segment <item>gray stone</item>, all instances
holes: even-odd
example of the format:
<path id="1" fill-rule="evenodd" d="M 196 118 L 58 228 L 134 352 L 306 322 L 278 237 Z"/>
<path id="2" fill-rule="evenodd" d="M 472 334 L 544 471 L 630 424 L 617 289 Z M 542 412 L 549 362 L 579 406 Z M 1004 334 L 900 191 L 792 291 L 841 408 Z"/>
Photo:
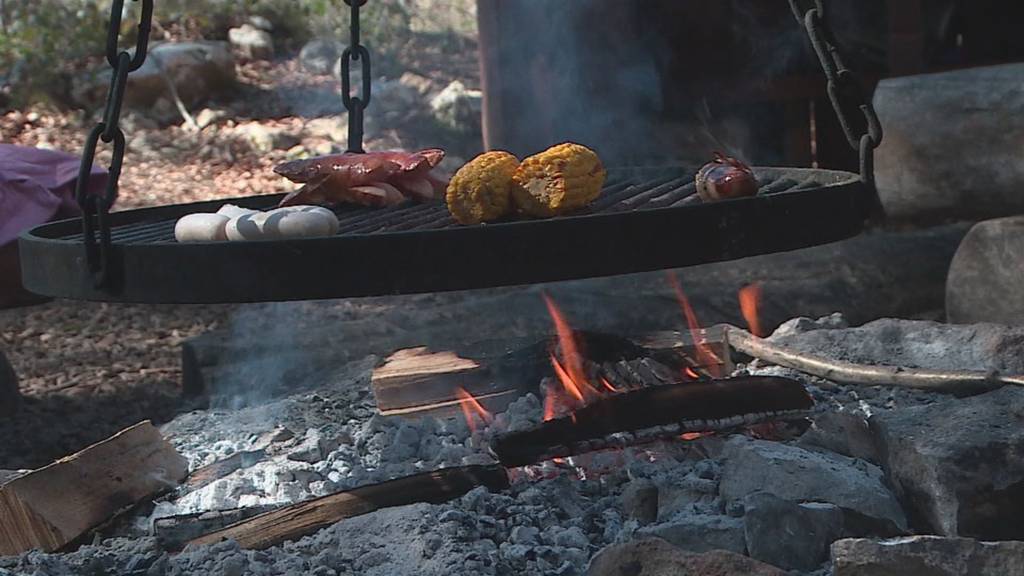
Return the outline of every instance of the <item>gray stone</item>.
<path id="1" fill-rule="evenodd" d="M 637 531 L 637 535 L 658 537 L 685 550 L 696 552 L 715 550 L 728 550 L 742 555 L 746 550 L 743 521 L 737 518 L 723 515 L 713 515 L 695 514 L 693 515 L 680 515 L 670 521 L 645 527 Z"/>
<path id="2" fill-rule="evenodd" d="M 861 459 L 875 464 L 879 462 L 872 434 L 865 419 L 847 411 L 827 411 L 814 416 L 811 427 L 799 438 L 798 444 L 802 446 L 822 448 L 848 457 Z"/>
<path id="3" fill-rule="evenodd" d="M 1021 257 L 1024 252 L 1024 217 L 1018 216 L 980 222 L 972 227 L 961 243 L 951 263 L 946 285 L 946 313 L 948 322 L 965 324 L 983 322 L 1018 325 L 1024 324 L 1024 293 L 1019 289 L 1024 281 L 1024 261 Z"/>
<path id="4" fill-rule="evenodd" d="M 226 42 L 196 41 L 175 43 L 171 42 L 157 44 L 151 47 L 143 66 L 129 75 L 125 98 L 125 108 L 151 113 L 158 103 L 169 103 L 170 96 L 165 75 L 174 85 L 179 96 L 186 107 L 191 108 L 215 96 L 230 93 L 237 85 L 233 58 Z M 90 108 L 98 108 L 105 99 L 109 89 L 110 69 L 105 66 L 97 71 L 88 73 L 75 78 L 72 83 L 71 96 L 77 103 Z M 173 110 L 173 106 L 164 105 L 168 109 Z"/>
<path id="5" fill-rule="evenodd" d="M 0 416 L 10 415 L 16 412 L 21 404 L 21 398 L 17 376 L 2 350 L 0 350 Z"/>
<path id="6" fill-rule="evenodd" d="M 333 39 L 317 38 L 306 43 L 300 51 L 299 58 L 300 65 L 307 71 L 314 74 L 327 74 L 331 73 L 335 64 L 341 56 L 344 46 L 338 41 Z"/>
<path id="7" fill-rule="evenodd" d="M 835 454 L 810 451 L 796 446 L 735 436 L 727 442 L 723 454 L 725 461 L 720 488 L 721 496 L 728 501 L 740 500 L 755 492 L 763 491 L 783 499 L 798 502 L 814 501 L 827 502 L 862 515 L 887 522 L 903 532 L 907 526 L 906 517 L 897 500 L 885 485 L 882 470 L 867 462 Z"/>
<path id="8" fill-rule="evenodd" d="M 878 440 L 885 470 L 892 484 L 907 506 L 915 525 L 944 536 L 966 536 L 984 539 L 1024 539 L 1024 432 L 1024 388 L 1009 386 L 992 392 L 963 399 L 955 399 L 873 416 L 869 422 Z"/>
<path id="9" fill-rule="evenodd" d="M 947 219 L 985 219 L 1024 212 L 1024 195 L 1019 193 L 1024 183 L 1024 160 L 1016 153 L 1015 144 L 1024 138 L 1024 96 L 1019 87 L 1024 74 L 1024 63 L 973 68 L 941 73 L 891 78 L 880 82 L 874 94 L 874 104 L 885 130 L 885 137 L 876 154 L 875 171 L 877 188 L 887 214 L 891 218 L 929 222 Z"/>
<path id="10" fill-rule="evenodd" d="M 274 150 L 286 150 L 300 143 L 299 136 L 281 128 L 268 126 L 257 122 L 248 122 L 237 126 L 233 129 L 232 134 L 246 143 L 255 151 L 261 153 L 267 153 Z"/>
<path id="11" fill-rule="evenodd" d="M 268 18 L 258 15 L 250 15 L 247 23 L 258 29 L 268 32 L 274 32 L 274 25 Z"/>
<path id="12" fill-rule="evenodd" d="M 781 568 L 794 570 L 813 570 L 827 560 L 831 543 L 843 536 L 844 514 L 837 506 L 831 504 L 809 503 L 798 504 L 764 493 L 757 493 L 746 497 L 744 523 L 747 549 L 750 556 Z"/>
<path id="13" fill-rule="evenodd" d="M 432 99 L 430 105 L 436 119 L 442 124 L 454 130 L 466 133 L 471 133 L 480 131 L 482 107 L 482 92 L 478 90 L 468 90 L 462 82 L 455 80 Z"/>
<path id="14" fill-rule="evenodd" d="M 879 541 L 860 539 L 847 539 L 834 542 L 831 552 L 834 576 L 1004 576 L 1024 574 L 1024 542 L 984 542 L 963 538 L 946 538 L 934 536 L 915 536 Z"/>
<path id="15" fill-rule="evenodd" d="M 239 27 L 228 29 L 228 39 L 233 49 L 245 59 L 254 60 L 267 60 L 274 57 L 274 48 L 273 39 L 270 33 L 251 24 L 247 23 Z"/>
<path id="16" fill-rule="evenodd" d="M 786 573 L 777 568 L 732 552 L 718 550 L 697 554 L 682 550 L 659 538 L 643 538 L 624 543 L 607 546 L 592 558 L 586 570 L 588 576 L 733 576 L 741 574 L 745 576 L 782 576 Z"/>

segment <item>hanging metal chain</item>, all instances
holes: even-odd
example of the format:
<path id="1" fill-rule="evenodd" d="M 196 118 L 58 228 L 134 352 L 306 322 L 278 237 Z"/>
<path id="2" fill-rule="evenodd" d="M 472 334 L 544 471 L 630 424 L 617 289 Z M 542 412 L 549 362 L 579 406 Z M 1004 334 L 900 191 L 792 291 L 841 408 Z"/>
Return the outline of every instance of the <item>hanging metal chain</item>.
<path id="1" fill-rule="evenodd" d="M 826 24 L 824 0 L 790 0 L 790 6 L 798 22 L 805 28 L 813 48 L 819 59 L 827 80 L 827 93 L 849 144 L 860 155 L 860 172 L 862 180 L 874 193 L 874 151 L 882 141 L 883 133 L 881 125 L 870 100 L 866 96 L 860 81 L 844 64 L 831 31 Z"/>
<path id="2" fill-rule="evenodd" d="M 106 47 L 106 59 L 112 68 L 111 83 L 102 120 L 90 131 L 85 142 L 75 192 L 76 199 L 83 212 L 83 234 L 87 262 L 92 273 L 95 287 L 102 287 L 107 284 L 109 256 L 111 237 L 107 215 L 117 196 L 118 186 L 126 145 L 125 136 L 119 126 L 119 122 L 128 74 L 142 66 L 146 56 L 153 11 L 153 0 L 143 0 L 134 56 L 127 51 L 118 52 L 119 34 L 124 4 L 124 0 L 113 0 Z M 105 143 L 112 143 L 112 159 L 108 169 L 108 180 L 104 193 L 100 195 L 88 194 L 88 182 L 95 159 L 96 150 L 101 139 Z"/>
<path id="3" fill-rule="evenodd" d="M 344 106 L 348 112 L 349 133 L 348 140 L 348 152 L 364 153 L 363 146 L 364 112 L 370 102 L 371 96 L 371 67 L 369 51 L 360 42 L 360 7 L 364 5 L 367 0 L 344 0 L 351 8 L 350 31 L 350 44 L 344 51 L 341 58 L 341 72 L 342 98 Z M 352 96 L 351 75 L 351 67 L 353 61 L 359 63 L 361 70 L 361 96 Z"/>

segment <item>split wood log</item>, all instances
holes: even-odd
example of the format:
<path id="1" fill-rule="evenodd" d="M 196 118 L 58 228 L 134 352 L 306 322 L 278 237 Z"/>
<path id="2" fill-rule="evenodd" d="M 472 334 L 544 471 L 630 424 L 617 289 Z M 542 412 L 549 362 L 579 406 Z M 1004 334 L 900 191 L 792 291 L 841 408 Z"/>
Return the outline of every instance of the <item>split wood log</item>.
<path id="1" fill-rule="evenodd" d="M 263 549 L 314 533 L 339 521 L 385 508 L 418 503 L 441 503 L 460 497 L 476 487 L 484 486 L 492 490 L 502 490 L 510 487 L 506 470 L 497 465 L 448 468 L 401 478 L 330 495 L 290 505 L 246 520 L 191 541 L 189 545 L 211 544 L 228 539 L 235 540 L 244 549 Z"/>
<path id="2" fill-rule="evenodd" d="M 550 352 L 556 347 L 552 338 L 529 345 L 482 343 L 460 352 L 451 350 L 435 351 L 422 347 L 398 350 L 373 372 L 371 383 L 378 409 L 382 415 L 438 415 L 458 412 L 462 400 L 458 388 L 465 390 L 491 412 L 502 411 L 515 399 L 536 389 L 534 382 L 551 373 Z M 701 373 L 724 374 L 732 371 L 724 329 L 720 326 L 698 331 L 696 336 L 710 360 L 697 353 L 697 345 L 691 332 L 662 331 L 629 338 L 588 331 L 577 332 L 576 337 L 585 357 L 597 367 L 640 365 L 642 359 L 653 358 L 675 370 L 691 367 Z M 613 372 L 603 375 L 627 388 L 640 387 L 639 379 L 632 385 L 619 381 Z"/>
<path id="3" fill-rule="evenodd" d="M 795 351 L 758 337 L 738 328 L 729 328 L 728 333 L 729 342 L 733 348 L 745 354 L 771 363 L 844 384 L 873 386 L 877 385 L 905 387 L 958 395 L 970 395 L 994 389 L 1007 384 L 1024 385 L 1024 375 L 1005 375 L 976 371 L 944 371 L 880 365 L 865 365 L 827 358 L 811 354 Z"/>
<path id="4" fill-rule="evenodd" d="M 149 421 L 144 421 L 85 449 L 11 481 L 0 487 L 0 555 L 13 555 L 35 548 L 48 552 L 57 550 L 118 513 L 146 499 L 174 488 L 188 475 L 187 462 L 161 435 Z"/>
<path id="5" fill-rule="evenodd" d="M 803 385 L 795 380 L 779 377 L 742 376 L 721 380 L 701 380 L 661 386 L 654 386 L 608 396 L 593 402 L 565 417 L 549 420 L 534 428 L 499 436 L 492 445 L 492 450 L 502 464 L 508 467 L 522 466 L 547 460 L 611 447 L 631 445 L 686 432 L 699 432 L 724 429 L 773 419 L 793 417 L 812 407 L 814 402 Z"/>

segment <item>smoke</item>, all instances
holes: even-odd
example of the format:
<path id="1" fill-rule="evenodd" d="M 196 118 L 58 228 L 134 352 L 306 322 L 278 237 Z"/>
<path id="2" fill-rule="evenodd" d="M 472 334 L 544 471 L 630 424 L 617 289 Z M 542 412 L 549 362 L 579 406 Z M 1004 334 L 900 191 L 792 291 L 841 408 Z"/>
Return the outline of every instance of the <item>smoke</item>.
<path id="1" fill-rule="evenodd" d="M 596 149 L 607 165 L 703 164 L 717 148 L 758 165 L 783 161 L 786 125 L 800 119 L 787 107 L 803 84 L 786 80 L 814 78 L 821 74 L 804 32 L 785 2 L 770 3 L 735 0 L 713 2 L 588 0 L 580 1 L 520 0 L 500 3 L 497 49 L 502 80 L 498 101 L 504 124 L 495 145 L 523 156 L 563 141 L 576 141 Z M 885 33 L 885 24 L 873 8 L 854 18 L 854 30 L 841 29 L 842 39 L 856 47 L 877 46 L 876 32 Z M 843 20 L 861 4 L 839 1 L 829 20 Z"/>

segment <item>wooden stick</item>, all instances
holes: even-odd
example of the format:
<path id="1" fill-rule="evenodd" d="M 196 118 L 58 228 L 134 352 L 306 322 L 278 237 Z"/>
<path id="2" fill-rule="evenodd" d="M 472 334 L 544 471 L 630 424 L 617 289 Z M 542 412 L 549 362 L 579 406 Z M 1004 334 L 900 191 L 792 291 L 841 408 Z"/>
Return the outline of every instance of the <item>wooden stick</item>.
<path id="1" fill-rule="evenodd" d="M 975 394 L 1005 385 L 1024 385 L 1024 376 L 1017 375 L 1007 376 L 977 371 L 946 371 L 879 365 L 866 365 L 831 359 L 790 349 L 765 339 L 759 338 L 742 329 L 731 327 L 728 331 L 728 341 L 733 348 L 750 356 L 826 379 L 846 384 L 871 386 L 878 385 L 914 388 L 936 392 L 958 394 Z"/>
<path id="2" fill-rule="evenodd" d="M 484 466 L 470 466 L 442 469 L 354 489 L 287 506 L 249 519 L 191 541 L 189 545 L 205 545 L 228 539 L 236 540 L 242 548 L 263 549 L 291 540 L 296 540 L 342 520 L 384 508 L 423 502 L 440 503 L 459 497 L 479 486 L 485 486 L 492 490 L 501 490 L 509 487 L 509 480 L 505 469 L 497 465 Z"/>
<path id="3" fill-rule="evenodd" d="M 237 452 L 228 457 L 197 469 L 191 472 L 178 494 L 179 497 L 199 489 L 240 469 L 250 467 L 263 460 L 266 455 L 264 450 Z"/>
<path id="4" fill-rule="evenodd" d="M 178 485 L 188 473 L 187 463 L 148 421 L 144 421 L 92 446 L 40 469 L 14 479 L 0 487 L 0 555 L 13 555 L 35 548 L 49 552 L 60 548 L 111 517 L 145 499 L 169 490 Z"/>

